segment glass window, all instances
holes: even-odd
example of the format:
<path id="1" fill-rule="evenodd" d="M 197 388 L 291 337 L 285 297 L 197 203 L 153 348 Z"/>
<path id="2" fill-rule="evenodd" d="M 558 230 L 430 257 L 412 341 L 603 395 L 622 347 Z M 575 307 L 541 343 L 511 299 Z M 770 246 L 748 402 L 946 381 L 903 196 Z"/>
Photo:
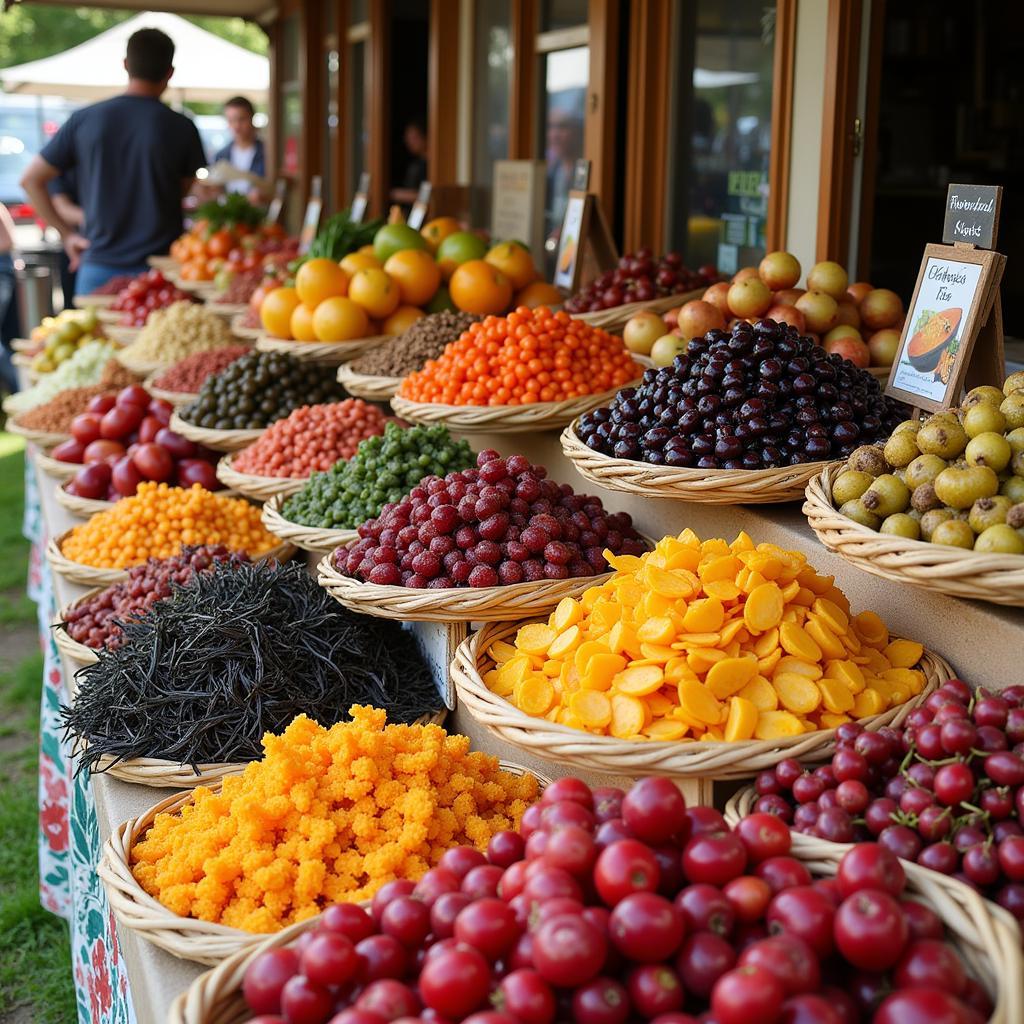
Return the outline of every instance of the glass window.
<path id="1" fill-rule="evenodd" d="M 563 219 L 568 193 L 571 187 L 574 163 L 584 155 L 584 115 L 589 76 L 589 47 L 583 46 L 546 53 L 541 59 L 543 89 L 541 114 L 542 146 L 547 167 L 547 180 L 545 214 L 545 228 L 550 242 L 554 242 Z M 553 260 L 555 245 L 548 245 Z"/>
<path id="2" fill-rule="evenodd" d="M 775 6 L 760 0 L 694 0 L 678 6 L 675 42 L 677 80 L 672 91 L 669 210 L 668 229 L 669 245 L 682 251 L 689 266 L 715 263 L 724 274 L 758 262 L 765 250 L 775 24 Z"/>
<path id="3" fill-rule="evenodd" d="M 542 32 L 586 25 L 588 21 L 588 0 L 544 0 L 541 10 L 540 26 Z"/>
<path id="4" fill-rule="evenodd" d="M 348 128 L 350 167 L 348 178 L 353 192 L 357 186 L 360 174 L 366 169 L 365 62 L 366 42 L 359 42 L 350 45 L 348 51 L 350 55 L 349 78 L 349 124 Z"/>
<path id="5" fill-rule="evenodd" d="M 473 223 L 487 224 L 490 217 L 494 162 L 508 157 L 508 133 L 510 98 L 512 77 L 511 0 L 492 0 L 477 8 L 474 47 L 474 78 L 475 86 L 474 109 L 473 174 L 474 192 Z"/>

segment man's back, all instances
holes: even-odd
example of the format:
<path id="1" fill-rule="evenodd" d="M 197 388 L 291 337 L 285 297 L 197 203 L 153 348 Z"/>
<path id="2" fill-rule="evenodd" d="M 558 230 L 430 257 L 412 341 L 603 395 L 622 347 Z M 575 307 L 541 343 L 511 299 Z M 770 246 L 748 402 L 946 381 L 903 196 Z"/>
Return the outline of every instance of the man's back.
<path id="1" fill-rule="evenodd" d="M 205 161 L 197 129 L 187 118 L 170 110 L 156 98 L 127 94 L 78 110 L 44 149 L 41 157 L 60 171 L 76 169 L 80 199 L 85 216 L 85 235 L 89 240 L 88 261 L 131 267 L 144 261 L 147 256 L 165 252 L 182 230 L 181 212 L 182 186 Z"/>

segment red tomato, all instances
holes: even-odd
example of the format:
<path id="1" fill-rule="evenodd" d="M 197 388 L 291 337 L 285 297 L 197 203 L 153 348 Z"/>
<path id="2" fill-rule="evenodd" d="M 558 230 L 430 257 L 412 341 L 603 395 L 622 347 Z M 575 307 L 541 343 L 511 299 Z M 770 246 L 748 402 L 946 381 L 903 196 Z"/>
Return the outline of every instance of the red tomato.
<path id="1" fill-rule="evenodd" d="M 151 443 L 141 443 L 132 457 L 135 466 L 145 479 L 158 482 L 167 481 L 174 471 L 174 461 L 169 451 L 158 444 Z"/>
<path id="2" fill-rule="evenodd" d="M 378 1014 L 384 1021 L 394 1021 L 399 1018 L 416 1016 L 420 1009 L 420 1001 L 412 990 L 406 985 L 394 979 L 378 979 L 362 990 L 355 1003 L 355 1008 L 365 1012 Z"/>
<path id="3" fill-rule="evenodd" d="M 101 394 L 93 397 L 87 404 L 87 411 L 101 415 L 113 408 L 116 403 L 116 399 L 114 395 L 110 394 Z"/>
<path id="4" fill-rule="evenodd" d="M 221 485 L 212 464 L 202 459 L 184 459 L 177 462 L 176 475 L 178 486 L 189 487 L 197 483 L 205 489 L 212 491 L 220 489 Z"/>
<path id="5" fill-rule="evenodd" d="M 737 955 L 734 946 L 720 935 L 707 931 L 701 931 L 687 937 L 674 963 L 686 990 L 702 998 L 708 997 L 718 979 L 736 965 Z"/>
<path id="6" fill-rule="evenodd" d="M 820 995 L 804 994 L 789 998 L 784 1004 L 782 1010 L 781 1024 L 844 1024 L 842 1015 L 832 1004 Z"/>
<path id="7" fill-rule="evenodd" d="M 612 906 L 631 893 L 644 891 L 653 892 L 658 888 L 659 871 L 655 857 L 648 847 L 634 839 L 624 839 L 611 843 L 600 854 L 595 865 L 594 880 L 599 895 L 608 906 Z"/>
<path id="8" fill-rule="evenodd" d="M 116 405 L 102 416 L 100 427 L 100 437 L 110 440 L 121 440 L 127 437 L 138 427 L 144 417 L 144 407 L 132 404 Z"/>
<path id="9" fill-rule="evenodd" d="M 607 977 L 599 977 L 574 991 L 572 1002 L 572 1019 L 580 1024 L 625 1024 L 630 1015 L 630 1003 L 627 990 L 619 982 Z"/>
<path id="10" fill-rule="evenodd" d="M 285 983 L 281 993 L 281 1010 L 286 1019 L 293 1024 L 315 1024 L 325 1020 L 333 1007 L 334 1000 L 329 990 L 325 987 L 313 984 L 301 975 L 295 975 Z"/>
<path id="11" fill-rule="evenodd" d="M 87 412 L 78 415 L 71 421 L 70 430 L 71 436 L 85 446 L 100 438 L 100 427 L 102 416 L 96 413 Z"/>
<path id="12" fill-rule="evenodd" d="M 861 890 L 846 899 L 835 914 L 834 932 L 836 946 L 848 962 L 864 970 L 885 971 L 898 961 L 906 946 L 909 932 L 906 920 L 898 903 L 887 893 L 877 890 Z M 785 892 L 775 899 L 784 897 Z"/>
<path id="13" fill-rule="evenodd" d="M 126 454 L 114 462 L 111 483 L 120 496 L 130 496 L 135 495 L 138 485 L 144 479 L 135 465 L 132 457 Z"/>
<path id="14" fill-rule="evenodd" d="M 881 890 L 897 898 L 902 892 L 906 883 L 905 873 L 898 857 L 884 846 L 871 843 L 863 843 L 854 846 L 843 855 L 836 877 L 839 888 L 844 898 L 860 890 L 869 889 Z"/>
<path id="15" fill-rule="evenodd" d="M 503 978 L 498 987 L 495 1000 L 497 1006 L 502 1010 L 512 1015 L 524 1024 L 550 1024 L 554 1021 L 556 1013 L 556 1000 L 551 988 L 536 971 L 529 969 L 520 969 L 510 973 Z"/>
<path id="16" fill-rule="evenodd" d="M 818 957 L 808 944 L 794 935 L 778 935 L 757 942 L 747 948 L 739 958 L 739 965 L 755 964 L 771 972 L 780 981 L 788 996 L 817 991 L 820 987 L 821 977 Z"/>
<path id="17" fill-rule="evenodd" d="M 730 881 L 724 886 L 722 891 L 735 912 L 737 919 L 744 923 L 751 923 L 762 919 L 773 894 L 771 887 L 765 880 L 749 875 L 744 875 Z"/>
<path id="18" fill-rule="evenodd" d="M 70 438 L 54 447 L 50 453 L 51 457 L 59 461 L 71 463 L 80 464 L 84 461 L 86 446 L 74 438 Z M 98 443 L 94 441 L 93 444 Z"/>
<path id="19" fill-rule="evenodd" d="M 101 500 L 106 498 L 111 482 L 111 468 L 108 464 L 101 462 L 84 466 L 76 472 L 72 479 L 75 486 L 73 493 L 88 499 Z"/>
<path id="20" fill-rule="evenodd" d="M 812 882 L 811 874 L 804 864 L 792 857 L 783 856 L 769 859 L 757 865 L 755 872 L 756 876 L 762 878 L 769 883 L 775 893 L 797 886 L 809 886 Z"/>
<path id="21" fill-rule="evenodd" d="M 941 989 L 957 996 L 961 995 L 966 987 L 967 977 L 963 964 L 955 950 L 946 942 L 929 939 L 910 941 L 893 973 L 893 980 L 898 988 L 920 987 Z"/>
<path id="22" fill-rule="evenodd" d="M 647 964 L 634 968 L 629 974 L 627 980 L 629 994 L 634 1007 L 642 1016 L 648 1019 L 663 1014 L 681 1010 L 684 998 L 684 991 L 677 974 L 670 968 L 662 964 Z"/>
<path id="23" fill-rule="evenodd" d="M 490 967 L 482 955 L 475 950 L 465 948 L 446 951 L 441 955 L 430 958 L 424 965 L 419 977 L 419 991 L 425 1005 L 445 1017 L 455 1020 L 461 1019 L 481 1006 L 486 1000 L 490 986 Z"/>
<path id="24" fill-rule="evenodd" d="M 873 1024 L 966 1024 L 969 1020 L 968 1011 L 962 1002 L 947 992 L 932 989 L 912 988 L 895 992 L 887 997 L 872 1018 Z"/>
<path id="25" fill-rule="evenodd" d="M 683 889 L 677 894 L 674 903 L 681 912 L 688 931 L 709 931 L 722 936 L 729 936 L 732 932 L 735 922 L 735 910 L 721 890 L 714 886 L 703 884 L 694 884 Z"/>
<path id="26" fill-rule="evenodd" d="M 117 406 L 136 405 L 146 410 L 152 399 L 148 391 L 140 385 L 135 384 L 127 386 L 119 391 L 116 397 Z"/>
<path id="27" fill-rule="evenodd" d="M 764 968 L 752 965 L 736 968 L 723 975 L 715 985 L 711 997 L 711 1008 L 716 1024 L 751 1024 L 754 1020 L 760 1024 L 774 1024 L 779 1020 L 784 999 L 784 989 L 776 977 Z"/>
<path id="28" fill-rule="evenodd" d="M 818 956 L 825 957 L 831 953 L 833 946 L 833 922 L 836 916 L 836 911 L 830 899 L 824 894 L 810 886 L 799 886 L 777 893 L 769 905 L 766 915 L 766 921 L 770 930 L 775 934 L 782 933 L 795 935 L 808 943 Z"/>
<path id="29" fill-rule="evenodd" d="M 550 983 L 569 988 L 581 985 L 595 977 L 603 966 L 607 953 L 606 937 L 582 916 L 561 915 L 544 922 L 533 935 L 533 965 L 543 978 Z"/>
<path id="30" fill-rule="evenodd" d="M 125 455 L 125 447 L 117 441 L 102 438 L 91 443 L 84 449 L 83 460 L 87 463 L 106 461 L 113 462 Z M 54 449 L 55 454 L 58 449 Z"/>
<path id="31" fill-rule="evenodd" d="M 146 443 L 154 441 L 158 433 L 164 428 L 162 423 L 157 418 L 147 414 L 143 419 L 139 426 L 138 432 L 140 441 Z"/>
<path id="32" fill-rule="evenodd" d="M 477 949 L 493 962 L 505 954 L 518 940 L 520 929 L 516 921 L 514 911 L 502 900 L 495 898 L 483 898 L 472 903 L 461 911 L 455 921 L 454 935 L 456 939 Z"/>
<path id="33" fill-rule="evenodd" d="M 649 892 L 638 892 L 627 896 L 618 902 L 612 911 L 609 926 L 609 936 L 614 946 L 628 959 L 644 963 L 650 963 L 666 960 L 676 952 L 684 936 L 685 926 L 681 912 L 665 897 Z"/>
<path id="34" fill-rule="evenodd" d="M 281 1011 L 281 993 L 285 983 L 299 972 L 299 957 L 295 950 L 286 947 L 267 951 L 255 958 L 246 970 L 242 984 L 243 995 L 248 1006 L 253 1012 L 271 1014 Z"/>
<path id="35" fill-rule="evenodd" d="M 622 816 L 628 828 L 640 839 L 649 843 L 663 843 L 680 834 L 686 839 L 689 822 L 685 800 L 678 787 L 670 779 L 663 777 L 646 777 L 635 782 L 622 800 Z"/>
<path id="36" fill-rule="evenodd" d="M 323 912 L 319 928 L 343 934 L 355 944 L 374 933 L 373 922 L 364 909 L 354 904 L 347 904 L 343 903 L 330 906 Z"/>
<path id="37" fill-rule="evenodd" d="M 736 834 L 729 832 L 700 834 L 690 840 L 684 848 L 682 860 L 684 872 L 690 881 L 720 886 L 742 874 L 747 864 L 747 853 L 744 844 Z"/>
<path id="38" fill-rule="evenodd" d="M 790 828 L 777 817 L 771 814 L 755 813 L 741 820 L 735 830 L 746 849 L 750 863 L 757 864 L 772 857 L 783 856 L 789 852 L 791 844 Z"/>
<path id="39" fill-rule="evenodd" d="M 353 943 L 344 935 L 331 931 L 319 931 L 311 934 L 311 938 L 301 952 L 301 965 L 303 973 L 313 983 L 328 986 L 339 986 L 345 984 L 353 978 L 359 966 L 358 960 Z"/>

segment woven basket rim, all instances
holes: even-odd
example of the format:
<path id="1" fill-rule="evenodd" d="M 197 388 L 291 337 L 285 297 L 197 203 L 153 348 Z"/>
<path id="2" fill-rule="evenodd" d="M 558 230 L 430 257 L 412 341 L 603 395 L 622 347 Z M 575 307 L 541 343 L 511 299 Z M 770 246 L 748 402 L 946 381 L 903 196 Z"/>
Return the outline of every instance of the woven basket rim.
<path id="1" fill-rule="evenodd" d="M 117 361 L 125 368 L 145 378 L 164 371 L 169 368 L 171 364 L 163 361 L 133 361 L 130 356 L 125 357 L 127 353 L 123 350 L 116 354 Z M 122 330 L 141 331 L 141 328 L 123 328 Z"/>
<path id="2" fill-rule="evenodd" d="M 933 873 L 917 865 L 904 863 L 911 895 L 938 913 L 947 928 L 947 940 L 965 957 L 971 970 L 993 998 L 995 1009 L 988 1024 L 1015 1024 L 1024 1018 L 1024 1002 L 1019 981 L 1024 965 L 1017 928 L 1006 920 L 1006 911 L 990 917 L 984 900 L 966 886 L 951 880 L 945 883 Z M 248 965 L 265 951 L 288 945 L 318 923 L 315 918 L 286 928 L 249 949 L 236 953 L 199 977 L 175 999 L 168 1011 L 167 1024 L 243 1024 L 251 1015 L 241 997 L 241 987 Z M 835 877 L 840 858 L 833 850 L 812 849 L 797 841 L 794 833 L 793 857 L 806 865 L 817 877 Z"/>
<path id="3" fill-rule="evenodd" d="M 241 320 L 245 317 L 246 313 L 241 313 L 232 318 L 230 326 L 233 334 L 240 338 L 254 341 L 263 333 L 261 327 L 251 327 L 241 324 Z"/>
<path id="4" fill-rule="evenodd" d="M 226 317 L 233 317 L 239 315 L 243 315 L 249 308 L 249 303 L 229 303 L 221 301 L 214 296 L 207 299 L 205 303 L 207 309 L 219 315 Z"/>
<path id="5" fill-rule="evenodd" d="M 172 414 L 168 425 L 170 429 L 195 442 L 215 450 L 225 452 L 233 452 L 245 447 L 257 440 L 265 428 L 238 430 L 217 430 L 197 426 L 183 419 L 176 409 Z"/>
<path id="6" fill-rule="evenodd" d="M 811 528 L 822 544 L 859 568 L 883 578 L 924 588 L 947 595 L 1018 607 L 1024 604 L 1024 555 L 979 552 L 879 533 L 842 515 L 832 504 L 832 483 L 845 466 L 841 463 L 826 468 L 808 483 L 802 510 Z"/>
<path id="7" fill-rule="evenodd" d="M 266 529 L 280 539 L 291 543 L 304 550 L 316 553 L 329 553 L 338 547 L 351 542 L 358 537 L 356 529 L 332 529 L 308 527 L 288 520 L 282 514 L 281 507 L 289 495 L 278 494 L 270 498 L 263 506 L 261 520 Z"/>
<path id="8" fill-rule="evenodd" d="M 169 255 L 152 255 L 146 258 L 147 265 L 155 269 L 173 268 L 180 265 L 180 261 Z"/>
<path id="9" fill-rule="evenodd" d="M 68 480 L 55 487 L 55 496 L 57 503 L 74 515 L 87 519 L 97 512 L 105 511 L 112 507 L 114 502 L 101 499 L 90 499 L 71 494 L 64 489 Z"/>
<path id="10" fill-rule="evenodd" d="M 427 424 L 442 423 L 451 429 L 467 432 L 526 432 L 542 429 L 559 429 L 574 421 L 583 413 L 602 406 L 613 399 L 621 388 L 615 388 L 603 392 L 558 402 L 547 402 L 516 406 L 460 406 L 413 401 L 396 394 L 390 401 L 395 414 L 411 422 Z M 634 381 L 623 387 L 633 386 Z"/>
<path id="11" fill-rule="evenodd" d="M 17 416 L 8 417 L 4 430 L 22 437 L 27 441 L 44 448 L 51 448 L 71 438 L 70 433 L 53 432 L 24 427 L 17 422 Z"/>
<path id="12" fill-rule="evenodd" d="M 77 294 L 73 297 L 72 304 L 75 308 L 82 309 L 94 308 L 99 309 L 111 305 L 116 299 L 116 294 L 100 294 L 91 293 L 87 294 Z"/>
<path id="13" fill-rule="evenodd" d="M 70 463 L 55 459 L 50 455 L 48 450 L 40 450 L 34 454 L 34 462 L 46 475 L 52 479 L 63 481 L 71 478 L 83 464 Z"/>
<path id="14" fill-rule="evenodd" d="M 638 301 L 591 312 L 570 314 L 575 319 L 579 319 L 594 326 L 609 330 L 606 324 L 623 325 L 635 314 L 642 311 L 649 311 L 657 313 L 663 313 L 696 299 L 700 299 L 711 285 L 707 285 L 690 291 L 643 301 Z"/>
<path id="15" fill-rule="evenodd" d="M 729 742 L 635 741 L 598 736 L 524 713 L 509 702 L 491 692 L 481 678 L 490 662 L 484 653 L 493 641 L 511 638 L 526 621 L 487 624 L 458 646 L 450 670 L 461 705 L 478 721 L 506 741 L 523 750 L 583 770 L 642 775 L 663 774 L 678 777 L 697 777 L 723 780 L 748 778 L 765 768 L 772 767 L 783 757 L 821 759 L 833 751 L 835 730 L 822 730 L 776 741 L 753 740 Z M 868 730 L 899 723 L 939 685 L 953 675 L 953 670 L 941 657 L 926 649 L 920 664 L 928 680 L 922 693 L 896 708 L 859 721 Z"/>
<path id="16" fill-rule="evenodd" d="M 353 359 L 392 340 L 392 336 L 383 334 L 366 337 L 345 342 L 306 342 L 275 338 L 261 331 L 256 340 L 256 349 L 262 351 L 287 353 L 302 361 L 314 362 L 336 366 Z"/>
<path id="17" fill-rule="evenodd" d="M 131 850 L 137 840 L 152 824 L 158 813 L 173 813 L 194 798 L 194 792 L 190 790 L 166 797 L 135 818 L 130 819 L 114 829 L 103 847 L 97 871 L 103 883 L 112 909 L 118 922 L 153 944 L 179 958 L 206 964 L 217 964 L 234 953 L 249 949 L 270 937 L 267 933 L 251 933 L 219 924 L 181 916 L 174 913 L 145 891 L 135 878 L 130 867 Z M 516 763 L 499 759 L 500 768 L 520 774 L 534 774 L 542 788 L 551 781 L 542 774 Z M 214 791 L 219 790 L 223 781 L 221 777 L 208 787 Z"/>
<path id="18" fill-rule="evenodd" d="M 611 570 L 594 576 L 476 588 L 421 589 L 365 583 L 343 575 L 333 564 L 333 552 L 329 552 L 317 565 L 317 581 L 340 603 L 351 610 L 380 617 L 411 621 L 452 622 L 503 622 L 529 615 L 547 614 L 565 597 L 579 598 L 585 590 L 607 581 L 615 573 Z M 654 546 L 651 538 L 641 535 L 647 546 Z"/>
<path id="19" fill-rule="evenodd" d="M 160 399 L 167 401 L 176 406 L 186 404 L 198 398 L 198 393 L 172 391 L 156 387 L 153 381 L 163 374 L 166 370 L 158 370 L 149 374 L 145 379 L 142 384 L 153 398 Z"/>
<path id="20" fill-rule="evenodd" d="M 655 497 L 671 498 L 710 504 L 766 504 L 800 500 L 808 482 L 832 462 L 822 461 L 792 466 L 752 470 L 708 470 L 656 466 L 633 460 L 618 459 L 590 449 L 577 435 L 578 418 L 563 429 L 560 439 L 563 454 L 586 480 L 604 488 Z"/>
<path id="21" fill-rule="evenodd" d="M 218 462 L 216 468 L 218 478 L 223 484 L 244 495 L 260 502 L 264 502 L 277 495 L 289 496 L 299 491 L 308 482 L 309 478 L 279 477 L 269 477 L 241 472 L 234 468 L 233 458 L 246 449 L 238 449 L 224 454 Z"/>
<path id="22" fill-rule="evenodd" d="M 337 371 L 337 379 L 350 394 L 365 400 L 384 401 L 395 397 L 400 386 L 403 378 L 363 374 L 353 371 L 350 363 L 341 363 Z"/>

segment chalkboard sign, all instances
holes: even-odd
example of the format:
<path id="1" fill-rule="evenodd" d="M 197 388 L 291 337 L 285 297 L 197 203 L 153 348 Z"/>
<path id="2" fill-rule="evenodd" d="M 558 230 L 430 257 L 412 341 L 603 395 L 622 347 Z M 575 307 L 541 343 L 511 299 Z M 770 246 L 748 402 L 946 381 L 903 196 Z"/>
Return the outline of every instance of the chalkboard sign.
<path id="1" fill-rule="evenodd" d="M 995 248 L 1002 193 L 1002 187 L 966 184 L 950 184 L 948 188 L 943 235 L 943 241 L 949 243 L 967 243 L 982 249 L 991 249 Z"/>

